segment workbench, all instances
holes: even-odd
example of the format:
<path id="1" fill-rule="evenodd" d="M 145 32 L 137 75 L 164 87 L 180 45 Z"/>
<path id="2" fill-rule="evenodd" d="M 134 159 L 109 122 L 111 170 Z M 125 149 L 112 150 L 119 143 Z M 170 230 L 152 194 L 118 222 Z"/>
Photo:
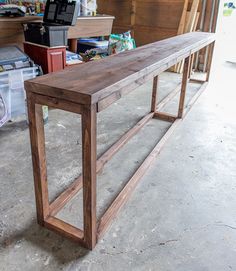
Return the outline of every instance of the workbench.
<path id="1" fill-rule="evenodd" d="M 104 233 L 121 208 L 130 196 L 138 182 L 158 155 L 168 139 L 190 109 L 207 85 L 209 78 L 215 39 L 215 34 L 199 32 L 193 32 L 157 42 L 95 62 L 90 62 L 84 65 L 71 67 L 65 70 L 47 75 L 25 82 L 25 87 L 27 94 L 28 113 L 31 143 L 37 214 L 38 223 L 43 226 L 73 240 L 90 249 L 94 248 L 98 240 Z M 49 204 L 46 167 L 44 128 L 42 113 L 42 105 L 80 114 L 82 118 L 82 174 L 59 196 Z M 101 171 L 105 164 L 142 128 L 153 118 L 169 122 L 172 124 L 160 141 L 146 158 L 101 218 L 97 221 L 96 208 L 96 174 Z M 150 112 L 100 157 L 97 159 L 97 140 L 96 136 L 97 126 L 97 114 L 127 94 L 148 81 L 153 79 L 153 87 L 150 105 Z M 208 60 L 206 81 L 197 80 L 201 87 L 191 100 L 186 110 L 185 103 L 186 90 L 189 80 L 190 56 L 207 46 L 210 53 Z M 177 63 L 184 59 L 184 71 L 181 85 L 167 96 L 157 105 L 158 75 Z M 56 215 L 65 205 L 81 189 L 83 189 L 83 229 L 79 229 L 57 218 Z M 165 104 L 176 96 L 180 91 L 179 112 L 175 115 L 165 113 L 161 110 Z"/>
<path id="2" fill-rule="evenodd" d="M 85 37 L 92 37 L 107 36 L 111 34 L 114 17 L 107 15 L 99 15 L 95 16 L 81 16 L 77 18 L 76 26 L 70 26 L 68 34 L 68 37 L 71 51 L 76 52 L 77 48 L 77 39 Z M 36 22 L 42 22 L 43 18 L 38 16 L 26 16 L 24 17 L 16 17 L 12 18 L 6 17 L 0 17 L 0 46 L 11 44 L 16 44 L 23 49 L 24 36 L 22 24 L 33 21 Z"/>

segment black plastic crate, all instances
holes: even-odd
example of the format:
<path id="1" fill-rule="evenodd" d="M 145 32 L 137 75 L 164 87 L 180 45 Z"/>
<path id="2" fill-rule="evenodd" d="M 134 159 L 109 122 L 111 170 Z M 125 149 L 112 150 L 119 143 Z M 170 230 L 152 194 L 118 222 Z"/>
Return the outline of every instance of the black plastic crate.
<path id="1" fill-rule="evenodd" d="M 43 19 L 43 23 L 37 22 L 31 22 L 23 24 L 25 39 L 26 41 L 47 46 L 51 47 L 58 46 L 67 46 L 67 35 L 69 26 L 77 24 L 76 23 L 79 7 L 79 1 L 63 0 L 47 0 L 46 5 L 45 11 Z"/>
<path id="2" fill-rule="evenodd" d="M 70 26 L 76 24 L 77 16 L 78 18 L 78 13 L 80 6 L 80 1 L 76 0 L 73 1 L 69 0 L 47 0 L 43 20 L 46 23 L 51 24 L 66 25 Z"/>
<path id="3" fill-rule="evenodd" d="M 31 22 L 33 23 L 28 23 L 24 25 L 24 31 L 25 39 L 26 41 L 51 47 L 58 46 L 66 46 L 67 44 L 67 40 L 68 26 L 54 25 L 50 25 L 43 23 L 37 23 Z"/>

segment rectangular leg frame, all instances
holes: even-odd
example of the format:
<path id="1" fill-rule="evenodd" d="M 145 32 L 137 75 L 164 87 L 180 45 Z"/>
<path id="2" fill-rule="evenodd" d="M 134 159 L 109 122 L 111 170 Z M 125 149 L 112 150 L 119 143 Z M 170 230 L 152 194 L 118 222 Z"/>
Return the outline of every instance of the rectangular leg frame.
<path id="1" fill-rule="evenodd" d="M 118 212 L 128 199 L 139 181 L 158 155 L 166 142 L 180 122 L 184 116 L 184 108 L 187 83 L 189 79 L 189 69 L 190 63 L 189 57 L 185 59 L 182 84 L 180 85 L 157 105 L 157 98 L 158 76 L 154 77 L 151 107 L 151 111 L 130 130 L 125 134 L 108 150 L 97 160 L 96 131 L 97 119 L 96 121 L 97 109 L 96 105 L 86 106 L 77 104 L 40 95 L 31 93 L 27 95 L 29 120 L 32 154 L 37 215 L 37 219 L 39 224 L 79 243 L 83 246 L 89 249 L 93 249 Z M 76 113 L 81 114 L 82 118 L 82 152 L 83 172 L 62 194 L 51 203 L 49 203 L 48 192 L 46 163 L 45 146 L 44 127 L 42 115 L 42 104 Z M 106 211 L 100 220 L 97 222 L 96 211 L 96 175 L 104 166 L 118 151 L 122 147 L 152 118 L 159 119 L 165 121 L 171 122 L 172 124 L 166 133 L 147 157 Z M 83 202 L 84 224 L 83 230 L 75 227 L 55 217 L 55 216 L 76 193 L 83 188 Z M 179 93 L 180 90 L 180 97 L 179 108 L 177 116 L 171 114 L 160 112 L 164 105 Z M 185 113 L 186 114 L 206 86 L 206 81 L 190 102 L 188 108 Z"/>

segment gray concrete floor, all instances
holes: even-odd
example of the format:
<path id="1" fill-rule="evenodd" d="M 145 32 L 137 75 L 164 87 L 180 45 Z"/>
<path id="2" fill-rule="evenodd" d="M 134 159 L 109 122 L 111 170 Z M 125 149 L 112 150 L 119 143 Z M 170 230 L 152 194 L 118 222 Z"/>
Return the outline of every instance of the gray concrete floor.
<path id="1" fill-rule="evenodd" d="M 0 131 L 0 270 L 60 270 L 77 271 L 90 270 L 94 271 L 109 270 L 210 271 L 236 270 L 236 129 L 235 88 L 233 84 L 236 68 L 227 64 L 221 74 L 213 74 L 212 82 L 185 120 L 177 129 L 161 153 L 140 183 L 130 199 L 103 238 L 92 252 L 85 249 L 37 225 L 36 221 L 32 172 L 28 128 L 21 120 L 6 125 Z M 81 142 L 80 117 L 57 110 L 51 110 L 49 117 L 49 122 L 46 126 L 46 138 L 50 199 L 55 198 L 81 171 Z M 169 127 L 169 123 L 152 120 L 105 167 L 98 177 L 98 216 L 100 216 L 134 171 Z M 152 84 L 148 83 L 100 114 L 98 118 L 98 154 L 102 153 L 149 110 L 151 89 Z M 57 216 L 76 226 L 82 226 L 81 194 L 78 194 Z M 180 80 L 179 76 L 166 73 L 161 76 L 160 99 L 175 87 Z M 188 93 L 189 100 L 199 86 L 191 83 Z M 165 109 L 175 114 L 177 107 L 177 100 Z"/>

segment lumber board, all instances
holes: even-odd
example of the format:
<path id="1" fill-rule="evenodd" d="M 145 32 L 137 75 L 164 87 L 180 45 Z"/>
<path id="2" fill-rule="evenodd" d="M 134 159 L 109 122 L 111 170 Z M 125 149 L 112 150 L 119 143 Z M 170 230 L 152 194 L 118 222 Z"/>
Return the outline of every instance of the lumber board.
<path id="1" fill-rule="evenodd" d="M 97 103 L 115 93 L 121 93 L 131 84 L 137 80 L 141 79 L 146 76 L 149 79 L 172 66 L 177 60 L 181 60 L 211 43 L 215 40 L 214 34 L 198 32 L 189 33 L 147 45 L 95 62 L 91 62 L 84 65 L 76 65 L 65 70 L 42 76 L 25 82 L 26 92 L 29 88 L 32 92 L 72 101 L 76 100 L 81 104 L 90 104 Z M 118 99 L 121 95 L 117 95 Z"/>
<path id="2" fill-rule="evenodd" d="M 187 14 L 188 4 L 188 2 L 190 1 L 186 0 L 184 2 L 182 13 L 179 24 L 178 28 L 177 35 L 180 35 L 184 33 L 184 29 L 185 27 Z M 171 71 L 176 72 L 177 72 L 177 65 L 179 64 L 176 65 L 171 68 Z"/>
<path id="3" fill-rule="evenodd" d="M 152 98 L 151 101 L 151 112 L 155 112 L 156 111 L 157 101 L 157 97 L 158 85 L 159 77 L 157 76 L 155 76 L 153 80 Z"/>
<path id="4" fill-rule="evenodd" d="M 96 171 L 99 173 L 107 162 L 127 143 L 130 139 L 140 131 L 153 116 L 153 111 L 145 116 L 133 127 L 128 131 L 115 143 L 106 151 L 101 156 L 97 161 Z M 66 204 L 69 201 L 82 189 L 83 185 L 82 180 L 83 180 L 81 175 L 75 179 L 64 192 L 61 193 L 50 205 L 50 215 L 53 216 L 57 214 Z M 160 110 L 165 107 L 165 105 L 175 97 L 179 92 L 181 88 L 181 84 L 178 84 L 178 86 L 159 102 L 155 110 Z"/>
<path id="5" fill-rule="evenodd" d="M 149 168 L 153 162 L 160 153 L 165 144 L 172 134 L 182 121 L 183 119 L 177 117 L 166 133 L 147 157 L 125 186 L 112 203 L 105 212 L 98 223 L 97 236 L 98 239 L 102 237 L 113 221 L 121 209 L 126 203 L 132 194 L 135 188 L 138 184 L 142 178 L 145 173 Z M 205 82 L 197 92 L 191 100 L 185 112 L 184 113 L 184 117 L 188 114 L 194 104 L 207 86 L 209 82 Z M 187 81 L 187 76 L 186 79 Z"/>
<path id="6" fill-rule="evenodd" d="M 35 104 L 34 98 L 31 93 L 27 93 L 27 103 L 29 123 L 30 134 L 31 146 L 31 151 L 33 168 L 34 180 L 34 185 L 36 204 L 37 216 L 37 220 L 40 225 L 43 225 L 45 219 L 49 214 L 49 208 L 47 176 L 46 156 L 45 145 L 45 139 L 43 117 L 42 106 Z"/>
<path id="7" fill-rule="evenodd" d="M 201 84 L 206 82 L 206 81 L 198 79 L 192 78 L 190 78 L 189 82 L 194 83 L 201 83 Z"/>
<path id="8" fill-rule="evenodd" d="M 96 235 L 97 230 L 96 206 L 96 170 L 97 148 L 97 133 L 96 129 L 97 125 L 97 115 L 96 106 L 95 104 L 87 108 L 84 108 L 84 111 L 82 115 L 82 163 L 83 171 L 82 169 L 83 179 L 83 205 L 84 227 L 84 241 L 87 248 L 92 249 L 94 248 L 97 242 Z"/>
<path id="9" fill-rule="evenodd" d="M 199 0 L 193 0 L 191 8 L 189 15 L 189 17 L 186 24 L 184 29 L 184 33 L 192 32 L 193 30 L 196 19 L 199 3 Z"/>
<path id="10" fill-rule="evenodd" d="M 187 106 L 185 109 L 184 114 L 183 112 L 183 117 L 187 117 L 186 116 L 189 112 L 193 106 L 197 101 L 198 99 L 204 91 L 208 85 L 208 82 L 204 82 L 201 86 L 200 88 L 193 97 L 192 97 Z"/>
<path id="11" fill-rule="evenodd" d="M 148 0 L 142 1 L 144 0 L 135 0 L 136 4 L 136 19 L 135 21 L 137 29 L 140 25 L 142 26 L 163 28 L 172 29 L 176 29 L 179 22 L 179 18 L 181 17 L 183 2 L 184 1 L 172 1 Z"/>
<path id="12" fill-rule="evenodd" d="M 196 12 L 195 20 L 194 21 L 193 26 L 190 30 L 189 32 L 193 32 L 197 30 L 197 27 L 200 15 L 200 12 Z M 182 61 L 176 65 L 176 67 L 175 72 L 182 73 L 183 71 L 183 61 Z M 187 12 L 186 17 L 186 25 L 187 23 L 191 18 L 190 19 L 191 13 L 192 12 Z M 192 60 L 191 60 L 192 62 L 194 61 Z M 193 57 L 194 59 L 194 56 Z"/>
<path id="13" fill-rule="evenodd" d="M 51 202 L 49 208 L 49 212 L 51 216 L 55 216 L 66 204 L 68 202 L 82 189 L 83 185 L 83 179 L 81 174 L 80 176 L 75 179 L 69 186 L 66 190 L 61 193 L 56 199 Z"/>
<path id="14" fill-rule="evenodd" d="M 181 88 L 181 83 L 177 85 L 177 87 L 164 98 L 163 99 L 158 105 L 156 110 L 159 111 L 163 108 L 164 108 L 166 104 L 170 101 L 180 92 Z"/>
<path id="15" fill-rule="evenodd" d="M 171 126 L 166 133 L 147 157 L 134 174 L 123 189 L 109 207 L 101 218 L 98 224 L 98 231 L 97 229 L 98 238 L 101 238 L 107 229 L 115 218 L 122 207 L 128 200 L 137 185 L 145 173 L 159 154 L 167 141 L 181 121 L 180 119 L 177 119 Z"/>
<path id="16" fill-rule="evenodd" d="M 97 0 L 98 8 L 99 13 L 111 14 L 115 16 L 115 20 L 113 26 L 113 33 L 122 33 L 130 30 L 134 36 L 137 45 L 139 46 L 147 44 L 156 41 L 175 36 L 177 32 L 180 17 L 182 12 L 183 4 L 184 0 L 167 0 L 169 1 L 161 0 L 121 0 Z"/>
<path id="17" fill-rule="evenodd" d="M 170 122 L 174 122 L 177 118 L 176 116 L 165 112 L 156 112 L 153 117 L 154 118 L 165 121 Z"/>
<path id="18" fill-rule="evenodd" d="M 149 25 L 151 26 L 139 25 L 134 25 L 133 30 L 134 28 L 135 37 L 135 41 L 137 45 L 138 46 L 142 46 L 148 44 L 146 43 L 151 43 L 165 39 L 176 36 L 176 29 L 168 28 L 164 27 L 160 27 L 156 26 L 156 27 Z M 128 31 L 126 30 L 130 28 L 128 26 L 124 27 L 126 28 L 114 27 L 114 31 L 118 31 L 117 30 L 120 32 Z"/>
<path id="19" fill-rule="evenodd" d="M 78 103 L 69 102 L 65 100 L 56 98 L 48 97 L 43 96 L 45 95 L 36 94 L 34 95 L 35 103 L 38 104 L 43 105 L 47 104 L 48 106 L 52 108 L 59 109 L 73 113 L 81 114 L 82 113 L 82 109 L 81 105 L 77 104 Z"/>
<path id="20" fill-rule="evenodd" d="M 181 92 L 179 105 L 178 114 L 178 118 L 182 118 L 183 116 L 185 102 L 186 92 L 188 81 L 189 70 L 190 64 L 190 57 L 189 57 L 185 59 L 184 64 L 184 70 L 182 80 Z"/>
<path id="21" fill-rule="evenodd" d="M 156 116 L 151 113 L 143 117 L 133 128 L 132 128 L 126 133 L 110 148 L 98 159 L 97 164 L 97 173 L 101 172 L 100 171 L 109 160 L 135 135 L 136 135 L 139 130 L 143 128 L 143 127 L 152 117 Z M 70 186 L 53 201 L 50 205 L 50 215 L 53 216 L 57 214 L 66 204 L 69 201 L 82 189 L 83 185 L 82 180 L 82 176 L 79 176 Z M 180 83 L 176 88 L 163 99 L 157 106 L 156 110 L 160 110 L 179 93 L 181 87 Z M 185 113 L 186 114 L 194 103 L 204 90 L 207 86 L 206 82 L 191 79 L 190 82 L 202 83 L 203 85 L 196 96 L 191 100 L 189 104 Z"/>
<path id="22" fill-rule="evenodd" d="M 45 219 L 45 221 L 44 226 L 47 228 L 65 236 L 70 239 L 81 244 L 81 245 L 85 245 L 83 240 L 84 236 L 84 235 L 83 231 L 61 220 L 55 217 L 50 216 Z"/>
<path id="23" fill-rule="evenodd" d="M 73 26 L 69 27 L 68 35 L 68 39 L 76 39 L 84 37 L 91 37 L 108 36 L 111 34 L 112 30 L 113 20 L 115 19 L 114 16 L 102 15 L 99 15 L 95 16 L 82 16 L 78 17 L 75 26 Z"/>
<path id="24" fill-rule="evenodd" d="M 115 143 L 106 151 L 104 153 L 97 161 L 96 168 L 96 172 L 99 173 L 107 162 L 129 141 L 133 136 L 137 134 L 140 129 L 142 129 L 145 124 L 153 117 L 153 113 L 150 113 L 145 116 L 132 128 L 126 133 Z M 82 188 L 83 186 L 83 180 L 82 176 L 80 176 L 74 180 L 71 185 L 54 200 L 50 205 L 50 215 L 53 216 L 57 214 L 65 205 L 68 201 L 72 199 Z"/>
<path id="25" fill-rule="evenodd" d="M 179 25 L 177 35 L 180 35 L 184 33 L 185 26 L 186 22 L 187 11 L 188 7 L 188 2 L 190 1 L 186 0 L 184 2 L 184 4 L 183 9 Z"/>
<path id="26" fill-rule="evenodd" d="M 105 0 L 107 1 L 101 0 L 97 0 L 98 13 L 103 14 L 110 14 L 114 16 L 115 18 L 115 24 L 126 25 L 131 24 L 131 17 L 132 5 L 131 0 L 124 0 L 120 1 L 114 0 Z"/>

